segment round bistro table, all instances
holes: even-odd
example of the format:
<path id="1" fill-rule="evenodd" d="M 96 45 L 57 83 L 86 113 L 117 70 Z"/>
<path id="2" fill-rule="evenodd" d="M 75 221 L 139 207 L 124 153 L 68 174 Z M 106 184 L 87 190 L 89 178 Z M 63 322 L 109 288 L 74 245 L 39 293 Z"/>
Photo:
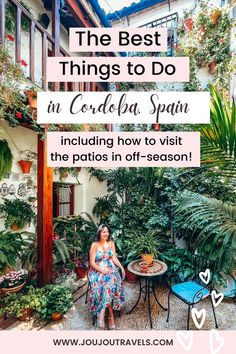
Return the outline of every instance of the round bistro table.
<path id="1" fill-rule="evenodd" d="M 132 313 L 139 303 L 143 292 L 144 296 L 144 301 L 147 300 L 150 325 L 151 328 L 153 328 L 152 319 L 151 307 L 150 300 L 150 295 L 152 292 L 157 303 L 163 310 L 168 311 L 159 301 L 157 295 L 155 291 L 155 280 L 166 272 L 168 268 L 164 262 L 157 260 L 153 260 L 152 266 L 148 267 L 147 272 L 141 272 L 139 264 L 141 261 L 141 259 L 130 262 L 127 267 L 129 271 L 138 276 L 139 284 L 139 295 L 137 300 L 131 310 L 126 313 L 128 314 Z M 144 280 L 144 284 L 142 286 L 142 280 Z"/>

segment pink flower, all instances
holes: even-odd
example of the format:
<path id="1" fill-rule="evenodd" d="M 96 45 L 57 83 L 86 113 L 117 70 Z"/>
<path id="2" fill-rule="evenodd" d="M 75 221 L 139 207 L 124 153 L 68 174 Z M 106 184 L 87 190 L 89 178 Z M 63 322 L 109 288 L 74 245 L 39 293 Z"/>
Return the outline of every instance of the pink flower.
<path id="1" fill-rule="evenodd" d="M 25 67 L 29 66 L 28 65 L 26 61 L 22 59 L 21 61 L 21 65 Z"/>
<path id="2" fill-rule="evenodd" d="M 222 44 L 224 42 L 223 38 L 219 38 L 218 41 L 219 44 Z"/>
<path id="3" fill-rule="evenodd" d="M 8 39 L 12 42 L 14 42 L 14 36 L 13 36 L 9 34 L 7 34 L 6 38 L 7 36 L 7 40 Z"/>

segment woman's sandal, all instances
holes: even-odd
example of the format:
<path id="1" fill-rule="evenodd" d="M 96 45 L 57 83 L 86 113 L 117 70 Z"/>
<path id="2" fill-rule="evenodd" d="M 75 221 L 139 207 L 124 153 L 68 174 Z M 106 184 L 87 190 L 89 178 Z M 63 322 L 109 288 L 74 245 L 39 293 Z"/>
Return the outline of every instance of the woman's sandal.
<path id="1" fill-rule="evenodd" d="M 114 317 L 108 317 L 108 326 L 109 330 L 112 330 L 116 329 L 115 324 Z"/>
<path id="2" fill-rule="evenodd" d="M 105 328 L 105 313 L 104 316 L 101 316 L 101 314 L 98 318 L 97 316 L 97 324 L 99 328 L 99 329 L 104 330 Z M 104 318 L 101 318 L 102 317 Z"/>

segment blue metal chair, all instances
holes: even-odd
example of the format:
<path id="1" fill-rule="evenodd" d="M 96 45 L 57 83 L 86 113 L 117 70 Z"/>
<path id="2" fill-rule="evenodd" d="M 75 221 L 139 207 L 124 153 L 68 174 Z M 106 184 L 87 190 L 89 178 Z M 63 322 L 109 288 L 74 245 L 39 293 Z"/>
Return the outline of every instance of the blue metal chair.
<path id="1" fill-rule="evenodd" d="M 168 279 L 168 283 L 170 287 L 168 297 L 168 307 L 167 322 L 169 322 L 170 312 L 170 299 L 171 295 L 175 295 L 179 299 L 183 301 L 188 307 L 187 326 L 187 330 L 189 330 L 190 315 L 190 311 L 194 306 L 195 304 L 209 296 L 210 298 L 216 329 L 218 326 L 214 306 L 212 301 L 211 292 L 213 288 L 212 283 L 213 274 L 216 270 L 216 264 L 203 257 L 196 255 L 191 255 L 191 270 L 189 279 L 182 281 L 183 275 L 180 271 L 171 274 Z M 204 270 L 209 269 L 211 273 L 211 278 L 208 284 L 204 284 L 199 277 L 199 273 L 206 271 Z"/>

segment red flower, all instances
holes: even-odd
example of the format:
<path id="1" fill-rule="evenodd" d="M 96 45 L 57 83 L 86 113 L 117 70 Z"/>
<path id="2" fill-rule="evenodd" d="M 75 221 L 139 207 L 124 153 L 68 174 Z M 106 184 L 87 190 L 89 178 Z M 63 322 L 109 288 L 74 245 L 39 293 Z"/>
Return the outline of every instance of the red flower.
<path id="1" fill-rule="evenodd" d="M 22 59 L 20 62 L 22 66 L 27 67 L 28 65 L 26 61 Z"/>
<path id="2" fill-rule="evenodd" d="M 222 44 L 224 42 L 223 38 L 219 38 L 218 41 L 219 44 Z"/>
<path id="3" fill-rule="evenodd" d="M 21 112 L 16 111 L 15 113 L 15 117 L 19 119 L 22 119 L 23 117 Z"/>
<path id="4" fill-rule="evenodd" d="M 14 42 L 14 36 L 13 36 L 9 34 L 7 34 L 6 38 L 7 36 L 7 40 L 8 39 L 12 42 Z"/>

